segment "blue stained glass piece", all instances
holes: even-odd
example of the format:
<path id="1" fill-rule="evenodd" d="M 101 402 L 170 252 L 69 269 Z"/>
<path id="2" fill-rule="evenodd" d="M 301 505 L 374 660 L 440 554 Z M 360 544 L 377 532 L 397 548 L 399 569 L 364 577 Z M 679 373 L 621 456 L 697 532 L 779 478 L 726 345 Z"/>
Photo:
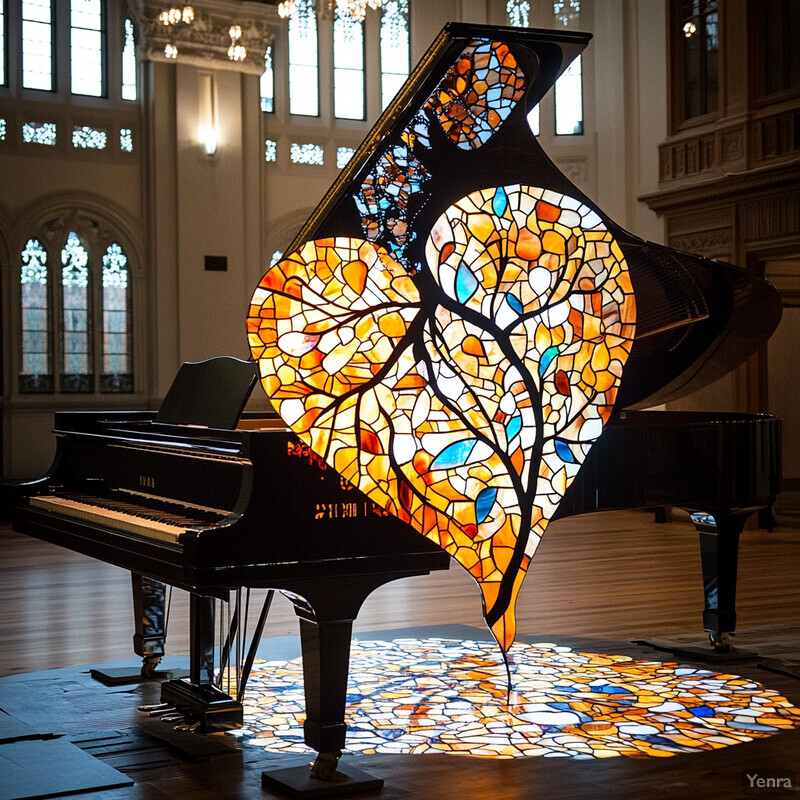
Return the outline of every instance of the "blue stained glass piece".
<path id="1" fill-rule="evenodd" d="M 569 446 L 565 441 L 556 438 L 555 443 L 555 447 L 556 453 L 560 459 L 566 463 L 575 463 L 575 458 Z"/>
<path id="2" fill-rule="evenodd" d="M 506 436 L 509 443 L 519 432 L 522 425 L 521 416 L 515 415 L 509 422 L 506 427 Z"/>
<path id="3" fill-rule="evenodd" d="M 439 453 L 430 465 L 429 469 L 446 469 L 463 465 L 467 460 L 475 444 L 475 439 L 465 439 L 447 446 Z"/>
<path id="4" fill-rule="evenodd" d="M 507 195 L 502 187 L 498 187 L 493 198 L 492 205 L 493 212 L 498 216 L 502 216 L 504 213 L 508 205 Z"/>
<path id="5" fill-rule="evenodd" d="M 539 364 L 539 376 L 542 377 L 550 364 L 557 354 L 558 352 L 558 347 L 554 345 L 545 350 Z"/>
<path id="6" fill-rule="evenodd" d="M 476 523 L 480 524 L 487 518 L 496 498 L 497 492 L 496 488 L 487 487 L 480 492 L 477 497 L 475 503 L 476 519 Z"/>
<path id="7" fill-rule="evenodd" d="M 523 311 L 523 307 L 520 301 L 516 296 L 511 294 L 507 294 L 506 299 L 509 305 L 517 314 L 521 314 Z"/>
<path id="8" fill-rule="evenodd" d="M 478 286 L 478 282 L 471 270 L 462 262 L 459 266 L 456 278 L 456 298 L 461 303 L 467 302 L 474 294 Z"/>
<path id="9" fill-rule="evenodd" d="M 690 709 L 690 710 L 693 715 L 699 717 L 709 717 L 714 716 L 714 712 L 713 708 L 706 706 L 702 706 Z"/>

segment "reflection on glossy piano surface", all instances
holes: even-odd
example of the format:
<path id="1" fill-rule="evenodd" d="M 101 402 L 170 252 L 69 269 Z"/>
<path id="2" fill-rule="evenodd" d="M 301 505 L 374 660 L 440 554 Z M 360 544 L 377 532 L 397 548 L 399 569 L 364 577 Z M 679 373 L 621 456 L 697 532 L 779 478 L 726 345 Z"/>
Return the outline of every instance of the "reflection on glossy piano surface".
<path id="1" fill-rule="evenodd" d="M 254 363 L 223 360 L 187 367 L 159 412 L 57 413 L 58 456 L 48 477 L 20 488 L 13 528 L 126 568 L 152 582 L 162 582 L 191 591 L 192 636 L 190 680 L 166 683 L 162 699 L 188 711 L 202 731 L 226 728 L 240 721 L 241 701 L 215 687 L 213 607 L 208 598 L 226 598 L 239 587 L 266 587 L 290 592 L 300 618 L 307 700 L 306 742 L 320 753 L 317 774 L 332 774 L 345 740 L 344 710 L 351 624 L 367 594 L 387 581 L 449 567 L 448 555 L 344 481 L 276 419 L 240 413 L 256 377 Z M 557 509 L 557 517 L 604 510 L 674 506 L 689 510 L 700 537 L 705 603 L 702 622 L 716 648 L 726 648 L 734 628 L 738 538 L 749 515 L 771 504 L 780 488 L 780 421 L 767 415 L 640 411 L 690 393 L 735 368 L 766 341 L 780 319 L 780 301 L 773 287 L 742 269 L 641 241 L 596 210 L 624 254 L 636 300 L 636 329 L 613 415 Z M 526 126 L 526 115 L 588 41 L 590 35 L 455 24 L 447 25 L 287 251 L 317 238 L 367 235 L 405 263 L 422 262 L 421 248 L 441 209 L 483 187 L 523 184 L 546 188 L 592 208 L 592 203 L 547 158 Z M 492 43 L 494 55 L 508 49 L 518 65 L 512 103 L 505 94 L 500 112 L 492 118 L 492 96 L 468 105 L 452 80 L 447 108 L 442 87 L 467 52 L 472 59 L 482 43 Z M 454 147 L 434 123 L 457 113 L 476 114 L 471 147 Z M 394 218 L 371 206 L 377 178 L 395 186 L 404 204 Z M 227 369 L 230 396 L 214 406 L 219 392 L 209 392 L 208 369 Z M 138 630 L 138 649 L 158 659 L 158 620 L 149 632 L 157 644 L 148 651 L 146 631 Z M 203 407 L 186 405 L 185 397 L 194 397 Z M 137 609 L 149 603 L 139 592 Z"/>

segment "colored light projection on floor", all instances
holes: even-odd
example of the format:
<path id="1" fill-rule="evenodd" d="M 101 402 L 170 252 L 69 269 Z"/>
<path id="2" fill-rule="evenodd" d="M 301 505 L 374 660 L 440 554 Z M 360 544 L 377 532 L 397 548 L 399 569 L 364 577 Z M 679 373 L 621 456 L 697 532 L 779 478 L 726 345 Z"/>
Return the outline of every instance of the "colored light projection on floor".
<path id="1" fill-rule="evenodd" d="M 311 241 L 267 271 L 254 295 L 248 320 L 251 351 L 259 361 L 263 387 L 286 423 L 311 449 L 376 502 L 442 547 L 473 575 L 482 590 L 487 622 L 504 650 L 514 641 L 514 602 L 531 557 L 548 522 L 609 417 L 634 332 L 635 305 L 624 256 L 596 213 L 575 199 L 535 187 L 512 185 L 473 192 L 445 210 L 429 233 L 425 251 L 428 270 L 412 276 L 383 249 L 365 240 L 344 237 Z"/>
<path id="2" fill-rule="evenodd" d="M 800 711 L 773 690 L 734 675 L 670 663 L 636 660 L 626 656 L 583 653 L 552 644 L 516 644 L 509 650 L 515 689 L 510 707 L 506 702 L 506 673 L 493 644 L 431 638 L 353 642 L 348 699 L 348 753 L 444 753 L 503 758 L 538 756 L 586 759 L 618 756 L 657 757 L 713 750 L 761 738 L 800 726 Z M 299 659 L 258 664 L 251 677 L 245 702 L 244 729 L 234 732 L 247 743 L 271 752 L 310 753 L 303 743 L 303 712 L 302 667 Z"/>

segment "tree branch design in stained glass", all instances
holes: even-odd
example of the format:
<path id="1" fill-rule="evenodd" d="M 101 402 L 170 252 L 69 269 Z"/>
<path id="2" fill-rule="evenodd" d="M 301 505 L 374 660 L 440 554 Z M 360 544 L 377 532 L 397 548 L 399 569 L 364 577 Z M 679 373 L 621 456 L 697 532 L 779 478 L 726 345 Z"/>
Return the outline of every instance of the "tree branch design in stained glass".
<path id="1" fill-rule="evenodd" d="M 396 140 L 387 142 L 348 197 L 364 237 L 353 235 L 353 217 L 347 217 L 346 235 L 328 235 L 306 241 L 269 269 L 253 296 L 248 322 L 251 351 L 259 361 L 263 387 L 282 417 L 303 442 L 376 502 L 451 554 L 475 578 L 482 592 L 486 621 L 504 651 L 515 637 L 515 600 L 534 551 L 563 496 L 610 416 L 635 329 L 635 304 L 624 253 L 599 215 L 580 199 L 536 185 L 508 182 L 481 185 L 455 198 L 446 168 L 451 150 L 482 158 L 483 148 L 504 128 L 526 92 L 526 77 L 513 52 L 503 43 L 477 40 L 467 45 Z M 514 123 L 530 138 L 523 107 Z"/>

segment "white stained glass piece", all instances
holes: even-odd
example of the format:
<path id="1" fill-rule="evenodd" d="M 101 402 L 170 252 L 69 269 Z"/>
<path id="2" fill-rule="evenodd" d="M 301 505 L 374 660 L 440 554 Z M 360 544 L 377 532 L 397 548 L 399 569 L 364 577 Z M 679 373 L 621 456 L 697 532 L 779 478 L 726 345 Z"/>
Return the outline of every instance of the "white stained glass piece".
<path id="1" fill-rule="evenodd" d="M 324 151 L 321 146 L 311 143 L 298 144 L 292 142 L 290 150 L 290 158 L 293 163 L 299 164 L 324 165 Z"/>
<path id="2" fill-rule="evenodd" d="M 534 136 L 539 136 L 540 132 L 540 107 L 537 103 L 530 111 L 527 116 L 527 122 Z"/>
<path id="3" fill-rule="evenodd" d="M 270 267 L 274 266 L 281 258 L 284 252 L 280 250 L 275 250 L 272 255 L 270 261 Z"/>
<path id="4" fill-rule="evenodd" d="M 120 149 L 125 152 L 129 153 L 133 151 L 133 147 L 132 130 L 128 128 L 122 128 L 120 131 Z"/>
<path id="5" fill-rule="evenodd" d="M 265 161 L 270 162 L 276 162 L 277 158 L 277 142 L 270 139 L 265 139 Z"/>
<path id="6" fill-rule="evenodd" d="M 6 138 L 6 131 L 7 127 L 5 119 L 0 118 L 0 141 L 4 141 Z"/>
<path id="7" fill-rule="evenodd" d="M 31 143 L 52 146 L 56 145 L 56 137 L 57 131 L 55 123 L 34 123 L 24 123 L 22 127 L 22 135 L 24 143 Z"/>

